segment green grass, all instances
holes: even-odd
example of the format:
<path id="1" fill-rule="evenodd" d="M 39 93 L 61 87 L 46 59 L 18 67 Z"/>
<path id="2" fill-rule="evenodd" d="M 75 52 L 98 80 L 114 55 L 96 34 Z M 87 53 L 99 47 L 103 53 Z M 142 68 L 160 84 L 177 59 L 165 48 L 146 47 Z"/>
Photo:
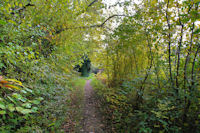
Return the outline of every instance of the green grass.
<path id="1" fill-rule="evenodd" d="M 94 73 L 90 73 L 88 77 L 84 78 L 87 80 L 91 80 L 89 79 L 93 80 L 95 78 L 95 74 Z"/>
<path id="2" fill-rule="evenodd" d="M 70 117 L 68 119 L 70 120 L 65 122 L 67 123 L 65 124 L 69 125 L 69 130 L 66 132 L 79 132 L 82 127 L 83 114 L 84 100 L 84 89 L 86 82 L 87 81 L 85 77 L 75 77 L 75 78 L 71 80 L 71 88 L 70 101 L 67 106 L 68 106 L 69 110 L 68 112 Z"/>
<path id="3" fill-rule="evenodd" d="M 69 126 L 69 130 L 66 132 L 79 132 L 82 128 L 83 117 L 84 109 L 83 111 L 84 105 L 84 93 L 85 85 L 87 80 L 91 80 L 95 79 L 95 75 L 94 74 L 90 74 L 89 77 L 76 77 L 72 79 L 71 78 L 70 84 L 71 82 L 70 88 L 71 92 L 69 100 L 70 101 L 67 106 L 68 106 L 69 110 L 69 111 L 70 121 L 66 121 L 66 124 L 67 122 Z"/>
<path id="4" fill-rule="evenodd" d="M 76 77 L 78 78 L 74 78 L 71 82 L 73 87 L 81 89 L 82 88 L 84 88 L 86 82 L 86 78 L 84 77 Z"/>

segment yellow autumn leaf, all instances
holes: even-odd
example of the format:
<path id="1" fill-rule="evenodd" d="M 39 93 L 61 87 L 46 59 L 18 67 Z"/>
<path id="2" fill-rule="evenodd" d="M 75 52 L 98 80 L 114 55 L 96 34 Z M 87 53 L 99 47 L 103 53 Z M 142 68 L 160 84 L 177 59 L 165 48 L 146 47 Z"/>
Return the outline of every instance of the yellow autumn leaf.
<path id="1" fill-rule="evenodd" d="M 24 86 L 21 84 L 23 83 L 19 81 L 14 79 L 5 79 L 10 82 L 14 82 L 21 86 Z"/>
<path id="2" fill-rule="evenodd" d="M 15 25 L 16 23 L 16 22 L 12 20 L 9 20 L 7 21 Z"/>
<path id="3" fill-rule="evenodd" d="M 30 24 L 26 24 L 30 27 L 33 25 Z"/>
<path id="4" fill-rule="evenodd" d="M 52 32 L 50 31 L 49 30 L 49 35 L 52 36 Z"/>
<path id="5" fill-rule="evenodd" d="M 19 7 L 23 7 L 23 6 L 20 2 Z"/>
<path id="6" fill-rule="evenodd" d="M 5 84 L 9 82 L 5 80 L 0 80 L 1 85 L 2 84 Z"/>
<path id="7" fill-rule="evenodd" d="M 10 88 L 13 89 L 20 90 L 22 89 L 18 87 L 13 85 L 6 85 L 4 87 Z"/>
<path id="8" fill-rule="evenodd" d="M 11 8 L 11 6 L 12 5 L 8 4 L 8 7 Z"/>
<path id="9" fill-rule="evenodd" d="M 18 2 L 15 2 L 15 5 L 18 6 Z"/>

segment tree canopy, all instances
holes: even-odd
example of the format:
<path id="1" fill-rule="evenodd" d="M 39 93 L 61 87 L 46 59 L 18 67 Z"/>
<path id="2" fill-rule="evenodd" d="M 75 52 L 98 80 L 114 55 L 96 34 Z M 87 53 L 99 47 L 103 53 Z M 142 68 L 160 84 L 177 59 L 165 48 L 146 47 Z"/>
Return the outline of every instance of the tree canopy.
<path id="1" fill-rule="evenodd" d="M 96 94 L 101 102 L 102 113 L 104 113 L 108 124 L 112 132 L 161 132 L 193 132 L 198 133 L 200 130 L 200 61 L 200 40 L 199 36 L 200 32 L 200 4 L 199 0 L 166 0 L 116 1 L 112 6 L 103 0 L 5 0 L 0 2 L 0 104 L 0 131 L 17 132 L 27 132 L 36 130 L 45 132 L 58 131 L 62 130 L 62 117 L 59 113 L 63 115 L 67 108 L 71 108 L 71 103 L 66 107 L 58 106 L 57 102 L 64 105 L 73 101 L 73 94 L 77 87 L 74 82 L 75 78 L 82 76 L 74 70 L 75 67 L 83 68 L 84 73 L 90 70 L 90 67 L 97 68 L 102 70 L 92 82 L 95 89 Z M 70 97 L 67 101 L 63 101 L 66 97 Z M 58 110 L 54 111 L 53 107 L 57 107 Z M 64 116 L 67 118 L 71 116 Z"/>

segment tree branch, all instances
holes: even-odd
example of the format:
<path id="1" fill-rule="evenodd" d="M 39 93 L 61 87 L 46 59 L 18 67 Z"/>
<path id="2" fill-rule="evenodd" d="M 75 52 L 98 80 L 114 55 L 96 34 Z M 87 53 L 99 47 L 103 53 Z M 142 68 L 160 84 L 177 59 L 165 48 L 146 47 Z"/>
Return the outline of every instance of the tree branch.
<path id="1" fill-rule="evenodd" d="M 99 1 L 97 0 L 92 1 L 85 9 L 84 9 L 77 14 L 78 15 L 79 15 L 87 11 L 88 11 L 89 7 L 90 7 L 95 3 Z"/>
<path id="2" fill-rule="evenodd" d="M 118 2 L 113 5 L 108 6 L 108 10 L 109 9 L 113 7 L 117 7 L 115 6 L 124 4 L 125 5 L 131 2 L 132 1 L 127 1 L 123 2 Z"/>
<path id="3" fill-rule="evenodd" d="M 86 10 L 90 7 L 96 2 L 98 2 L 98 0 L 96 0 L 92 1 L 87 7 Z"/>
<path id="4" fill-rule="evenodd" d="M 14 9 L 13 8 L 14 11 L 10 13 L 13 15 L 17 12 L 19 12 L 19 13 L 24 10 L 28 7 L 32 6 L 36 6 L 34 4 L 28 3 L 28 4 L 20 8 Z"/>
<path id="5" fill-rule="evenodd" d="M 16 11 L 20 11 L 26 9 L 26 8 L 32 6 L 36 6 L 33 4 L 28 3 L 28 4 L 24 6 L 21 8 L 16 9 Z"/>
<path id="6" fill-rule="evenodd" d="M 170 20 L 169 11 L 169 3 L 170 5 L 169 0 L 167 2 L 167 6 L 165 14 L 166 19 L 168 27 L 169 32 L 168 35 L 168 58 L 169 66 L 170 80 L 172 87 L 173 89 L 174 87 L 174 83 L 172 73 L 171 57 L 171 30 L 170 32 L 171 28 Z"/>
<path id="7" fill-rule="evenodd" d="M 106 19 L 100 24 L 97 24 L 89 26 L 85 26 L 73 27 L 69 27 L 62 29 L 61 29 L 57 31 L 56 30 L 56 34 L 58 34 L 62 32 L 63 31 L 71 29 L 83 29 L 94 28 L 103 27 L 104 26 L 106 22 L 115 17 L 133 17 L 135 16 L 124 15 L 120 15 L 117 14 L 110 16 Z"/>
<path id="8" fill-rule="evenodd" d="M 178 0 L 177 1 L 177 6 L 176 4 L 178 11 L 178 15 L 179 23 L 181 26 L 181 32 L 179 42 L 177 53 L 178 58 L 176 72 L 176 86 L 178 90 L 179 87 L 179 75 L 180 61 L 180 56 L 182 44 L 184 29 L 184 24 L 182 22 L 180 14 Z"/>

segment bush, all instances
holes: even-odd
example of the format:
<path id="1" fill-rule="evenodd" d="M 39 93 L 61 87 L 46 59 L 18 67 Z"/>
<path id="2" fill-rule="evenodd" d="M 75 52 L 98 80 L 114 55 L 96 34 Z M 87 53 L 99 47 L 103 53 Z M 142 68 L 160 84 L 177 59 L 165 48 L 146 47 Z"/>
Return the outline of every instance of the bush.
<path id="1" fill-rule="evenodd" d="M 31 114 L 39 112 L 38 111 L 38 106 L 41 102 L 43 99 L 42 97 L 38 97 L 33 90 L 26 87 L 19 81 L 14 79 L 3 79 L 3 77 L 1 77 L 0 80 L 0 90 L 1 88 L 0 95 L 0 109 L 1 107 L 0 114 L 1 119 L 0 124 L 1 126 L 0 131 L 4 132 L 5 131 L 15 131 L 20 125 L 24 125 L 25 121 L 29 119 L 30 119 Z"/>
<path id="2" fill-rule="evenodd" d="M 127 83 L 127 81 L 121 86 L 117 88 L 110 88 L 103 84 L 99 80 L 95 79 L 92 82 L 92 86 L 94 87 L 102 108 L 102 112 L 106 118 L 107 122 L 107 125 L 110 125 L 109 129 L 112 129 L 112 132 L 127 132 L 150 133 L 154 133 L 158 132 L 161 133 L 168 132 L 179 133 L 184 131 L 189 132 L 189 130 L 193 132 L 198 133 L 199 129 L 199 122 L 200 118 L 198 114 L 198 110 L 197 106 L 193 106 L 193 112 L 191 109 L 188 114 L 187 113 L 189 120 L 182 122 L 183 103 L 181 100 L 177 101 L 176 97 L 173 97 L 164 91 L 157 91 L 159 92 L 151 91 L 147 91 L 148 95 L 144 93 L 144 99 L 145 99 L 139 109 L 135 108 L 135 103 L 138 101 L 135 101 L 135 91 L 137 91 L 133 84 Z M 151 88 L 146 88 L 147 90 L 151 90 Z"/>

